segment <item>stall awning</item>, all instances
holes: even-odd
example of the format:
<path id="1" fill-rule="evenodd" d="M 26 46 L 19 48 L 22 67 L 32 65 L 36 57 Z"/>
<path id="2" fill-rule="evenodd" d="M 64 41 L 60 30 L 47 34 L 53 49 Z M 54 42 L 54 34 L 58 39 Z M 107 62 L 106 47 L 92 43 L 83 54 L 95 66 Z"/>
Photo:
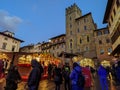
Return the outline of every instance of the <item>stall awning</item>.
<path id="1" fill-rule="evenodd" d="M 62 57 L 64 55 L 65 58 L 73 58 L 74 56 L 78 56 L 76 54 L 64 52 L 61 52 L 58 56 L 58 57 Z"/>

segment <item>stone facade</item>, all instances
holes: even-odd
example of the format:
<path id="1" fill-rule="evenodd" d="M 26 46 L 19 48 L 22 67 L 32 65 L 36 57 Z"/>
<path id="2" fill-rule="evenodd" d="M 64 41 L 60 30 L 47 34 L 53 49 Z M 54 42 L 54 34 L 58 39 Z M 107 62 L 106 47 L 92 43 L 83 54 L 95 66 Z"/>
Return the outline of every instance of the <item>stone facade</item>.
<path id="1" fill-rule="evenodd" d="M 66 35 L 65 34 L 61 34 L 61 35 L 56 36 L 49 39 L 49 42 L 45 42 L 39 43 L 35 45 L 33 45 L 33 44 L 22 47 L 21 46 L 20 52 L 30 52 L 33 53 L 31 52 L 36 53 L 50 53 L 52 56 L 57 57 L 58 57 L 58 56 L 61 52 L 65 51 L 65 37 Z"/>
<path id="2" fill-rule="evenodd" d="M 23 42 L 23 40 L 18 39 L 14 37 L 14 33 L 13 33 L 9 31 L 3 31 L 5 32 L 0 32 L 0 41 L 1 39 L 0 44 L 0 52 L 19 52 L 19 50 L 21 42 Z"/>
<path id="3" fill-rule="evenodd" d="M 20 52 L 30 52 L 28 53 L 34 52 L 35 49 L 34 44 L 29 44 L 31 45 L 24 46 L 20 48 Z"/>
<path id="4" fill-rule="evenodd" d="M 105 28 L 98 29 L 94 31 L 94 35 L 96 48 L 97 58 L 100 60 L 111 60 L 112 58 L 110 55 L 110 54 L 112 51 L 112 47 L 111 40 L 108 28 L 107 27 Z"/>
<path id="5" fill-rule="evenodd" d="M 60 34 L 62 35 L 59 35 L 50 39 L 51 47 L 50 52 L 54 57 L 58 57 L 61 52 L 65 51 L 65 36 L 67 35 L 64 34 Z"/>
<path id="6" fill-rule="evenodd" d="M 73 4 L 73 5 L 67 8 L 66 11 L 66 52 L 76 54 L 74 53 L 81 54 L 82 54 L 82 56 L 91 58 L 96 57 L 96 53 L 94 41 L 94 34 L 93 36 L 94 31 L 96 28 L 96 26 L 93 20 L 92 15 L 91 13 L 85 14 L 87 15 L 82 15 L 82 13 L 78 6 L 75 4 Z"/>
<path id="7" fill-rule="evenodd" d="M 107 23 L 108 24 L 109 32 L 110 30 L 110 35 L 112 43 L 113 53 L 112 51 L 111 55 L 120 56 L 120 0 L 108 0 L 108 3 L 107 4 L 105 13 L 103 23 Z"/>

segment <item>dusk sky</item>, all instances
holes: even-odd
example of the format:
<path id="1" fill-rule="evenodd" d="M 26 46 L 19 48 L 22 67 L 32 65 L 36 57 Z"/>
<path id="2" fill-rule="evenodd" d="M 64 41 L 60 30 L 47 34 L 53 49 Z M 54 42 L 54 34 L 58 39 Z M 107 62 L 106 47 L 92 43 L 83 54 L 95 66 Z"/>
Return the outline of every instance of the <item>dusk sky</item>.
<path id="1" fill-rule="evenodd" d="M 65 34 L 66 29 L 65 28 L 65 9 L 74 4 L 75 3 L 82 11 L 82 15 L 84 15 L 90 12 L 91 12 L 95 23 L 97 24 L 99 30 L 99 28 L 102 28 L 106 26 L 106 25 L 102 23 L 105 12 L 107 1 L 108 0 L 0 0 L 0 31 L 8 30 L 11 31 L 15 33 L 15 37 L 20 39 L 24 41 L 26 41 L 21 44 L 21 46 L 24 46 L 33 43 L 33 44 L 37 44 L 38 42 L 47 41 L 49 40 L 49 38 L 62 34 Z"/>

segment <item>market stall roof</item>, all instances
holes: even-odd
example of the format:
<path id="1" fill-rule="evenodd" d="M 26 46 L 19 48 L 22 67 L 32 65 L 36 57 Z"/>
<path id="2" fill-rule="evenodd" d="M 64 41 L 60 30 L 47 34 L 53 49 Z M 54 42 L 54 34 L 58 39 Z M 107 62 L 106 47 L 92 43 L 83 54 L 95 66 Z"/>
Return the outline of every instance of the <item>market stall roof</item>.
<path id="1" fill-rule="evenodd" d="M 27 54 L 36 54 L 34 53 L 30 52 L 32 53 L 28 52 L 0 52 L 0 53 L 9 54 L 15 54 L 13 55 L 20 54 L 18 55 Z"/>
<path id="2" fill-rule="evenodd" d="M 62 57 L 64 55 L 65 58 L 71 58 L 75 56 L 77 56 L 77 54 L 69 53 L 65 52 L 61 52 L 58 56 L 58 57 Z"/>

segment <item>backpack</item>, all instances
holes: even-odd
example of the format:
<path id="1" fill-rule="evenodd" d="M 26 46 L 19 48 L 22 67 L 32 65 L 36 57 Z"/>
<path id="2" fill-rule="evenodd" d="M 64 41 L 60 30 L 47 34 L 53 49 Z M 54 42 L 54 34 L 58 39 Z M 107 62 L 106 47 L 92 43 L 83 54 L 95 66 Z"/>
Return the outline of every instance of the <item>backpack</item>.
<path id="1" fill-rule="evenodd" d="M 84 87 L 85 83 L 85 76 L 81 73 L 83 72 L 77 72 L 79 71 L 75 70 L 78 74 L 78 76 L 77 85 L 81 87 Z"/>

